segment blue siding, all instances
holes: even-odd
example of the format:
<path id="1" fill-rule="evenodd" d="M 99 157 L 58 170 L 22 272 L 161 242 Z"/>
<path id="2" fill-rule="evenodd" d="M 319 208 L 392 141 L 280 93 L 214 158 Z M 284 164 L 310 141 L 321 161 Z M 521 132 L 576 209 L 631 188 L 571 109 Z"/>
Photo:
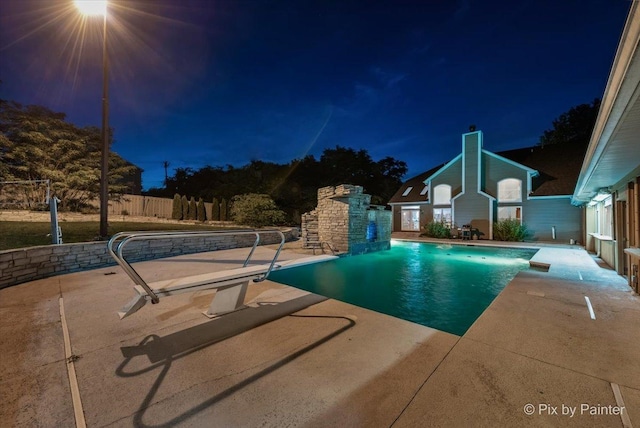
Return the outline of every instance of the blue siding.
<path id="1" fill-rule="evenodd" d="M 582 208 L 571 205 L 569 198 L 562 198 L 558 199 L 534 199 L 523 202 L 523 221 L 532 235 L 530 239 L 536 241 L 552 241 L 552 227 L 555 226 L 556 230 L 556 241 L 568 244 L 570 239 L 581 240 L 582 234 L 581 228 Z"/>

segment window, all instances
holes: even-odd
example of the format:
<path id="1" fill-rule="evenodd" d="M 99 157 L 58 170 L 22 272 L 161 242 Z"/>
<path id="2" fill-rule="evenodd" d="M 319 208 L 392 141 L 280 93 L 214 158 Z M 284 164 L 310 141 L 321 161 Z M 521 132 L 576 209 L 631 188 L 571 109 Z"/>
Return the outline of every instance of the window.
<path id="1" fill-rule="evenodd" d="M 451 208 L 434 208 L 433 213 L 433 221 L 442 223 L 449 228 L 451 228 L 452 222 L 452 212 Z"/>
<path id="2" fill-rule="evenodd" d="M 599 233 L 604 236 L 613 237 L 612 228 L 613 219 L 612 198 L 610 197 L 603 201 L 602 206 L 602 213 L 599 217 Z"/>
<path id="3" fill-rule="evenodd" d="M 498 202 L 522 202 L 522 181 L 518 179 L 512 178 L 502 179 L 498 184 Z"/>
<path id="4" fill-rule="evenodd" d="M 428 185 L 425 185 L 423 189 L 420 193 L 421 196 L 424 196 L 428 191 Z"/>
<path id="5" fill-rule="evenodd" d="M 452 223 L 451 194 L 451 186 L 446 184 L 441 184 L 434 187 L 433 192 L 433 198 L 432 202 L 434 206 L 433 211 L 433 221 L 442 223 L 448 227 L 451 227 Z"/>
<path id="6" fill-rule="evenodd" d="M 434 196 L 433 194 L 433 199 L 432 203 L 435 205 L 451 205 L 451 186 L 446 184 L 442 184 L 437 186 L 433 189 Z"/>
<path id="7" fill-rule="evenodd" d="M 498 206 L 498 221 L 509 219 L 516 219 L 522 222 L 522 206 Z"/>
<path id="8" fill-rule="evenodd" d="M 405 206 L 401 208 L 401 231 L 420 231 L 420 213 L 419 206 Z"/>
<path id="9" fill-rule="evenodd" d="M 411 187 L 409 187 L 403 192 L 402 196 L 405 197 L 410 193 L 413 187 L 409 186 Z"/>

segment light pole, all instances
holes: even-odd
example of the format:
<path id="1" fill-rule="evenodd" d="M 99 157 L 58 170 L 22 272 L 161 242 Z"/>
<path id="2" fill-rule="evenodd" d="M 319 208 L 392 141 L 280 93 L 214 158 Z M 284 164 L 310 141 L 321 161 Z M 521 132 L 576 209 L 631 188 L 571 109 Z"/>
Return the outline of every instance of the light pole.
<path id="1" fill-rule="evenodd" d="M 109 143 L 108 116 L 109 112 L 108 93 L 108 60 L 107 37 L 107 0 L 74 0 L 75 4 L 81 13 L 88 16 L 93 15 L 103 15 L 103 83 L 102 106 L 102 114 L 101 137 L 102 141 L 101 162 L 100 197 L 100 238 L 108 238 L 108 175 Z"/>

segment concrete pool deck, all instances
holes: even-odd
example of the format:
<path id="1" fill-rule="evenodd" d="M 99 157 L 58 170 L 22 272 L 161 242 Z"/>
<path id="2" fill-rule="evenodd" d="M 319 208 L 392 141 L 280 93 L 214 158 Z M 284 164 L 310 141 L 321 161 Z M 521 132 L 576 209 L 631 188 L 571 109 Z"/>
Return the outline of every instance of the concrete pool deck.
<path id="1" fill-rule="evenodd" d="M 116 426 L 353 426 L 372 427 L 457 426 L 640 426 L 640 299 L 614 271 L 599 266 L 594 258 L 578 247 L 543 246 L 535 257 L 552 265 L 547 273 L 535 270 L 520 272 L 465 334 L 460 337 L 267 281 L 250 286 L 247 296 L 248 308 L 211 321 L 200 313 L 209 305 L 213 291 L 184 294 L 162 300 L 121 321 L 115 313 L 133 294 L 131 281 L 117 266 L 44 279 L 0 290 L 0 420 L 3 426 L 75 426 L 74 409 L 67 366 L 75 370 L 83 417 L 89 427 Z M 151 280 L 197 274 L 229 266 L 243 259 L 237 249 L 137 263 L 142 276 Z M 66 361 L 63 323 L 67 325 L 72 364 Z M 255 256 L 257 262 L 268 260 L 272 250 L 261 247 Z M 285 250 L 280 259 L 309 256 Z M 625 409 L 620 413 L 616 396 L 624 402 Z M 585 296 L 589 298 L 595 318 L 590 313 Z"/>

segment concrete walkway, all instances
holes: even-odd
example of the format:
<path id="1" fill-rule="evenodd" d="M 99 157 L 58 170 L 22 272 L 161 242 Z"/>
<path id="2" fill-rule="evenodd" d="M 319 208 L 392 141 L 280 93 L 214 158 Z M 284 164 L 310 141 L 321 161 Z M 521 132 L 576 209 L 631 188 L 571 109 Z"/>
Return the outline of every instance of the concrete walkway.
<path id="1" fill-rule="evenodd" d="M 640 300 L 613 271 L 601 268 L 583 249 L 546 247 L 540 249 L 535 260 L 551 262 L 549 272 L 531 270 L 519 273 L 462 338 L 371 311 L 267 281 L 250 286 L 247 298 L 249 308 L 210 321 L 201 314 L 210 302 L 213 291 L 180 295 L 162 300 L 121 321 L 115 313 L 132 295 L 131 282 L 118 266 L 51 278 L 0 290 L 0 419 L 2 426 L 30 426 L 72 427 L 75 423 L 61 312 L 63 306 L 83 415 L 88 426 L 205 426 L 209 427 L 258 426 L 360 426 L 364 427 L 455 426 L 625 426 L 640 425 Z M 234 265 L 243 259 L 239 249 L 136 264 L 144 278 L 153 280 L 197 274 Z M 265 263 L 273 251 L 261 247 L 255 263 Z M 308 256 L 285 251 L 280 259 Z M 625 407 L 621 416 L 616 398 L 617 392 Z M 596 319 L 590 313 L 585 296 L 589 298 Z"/>

